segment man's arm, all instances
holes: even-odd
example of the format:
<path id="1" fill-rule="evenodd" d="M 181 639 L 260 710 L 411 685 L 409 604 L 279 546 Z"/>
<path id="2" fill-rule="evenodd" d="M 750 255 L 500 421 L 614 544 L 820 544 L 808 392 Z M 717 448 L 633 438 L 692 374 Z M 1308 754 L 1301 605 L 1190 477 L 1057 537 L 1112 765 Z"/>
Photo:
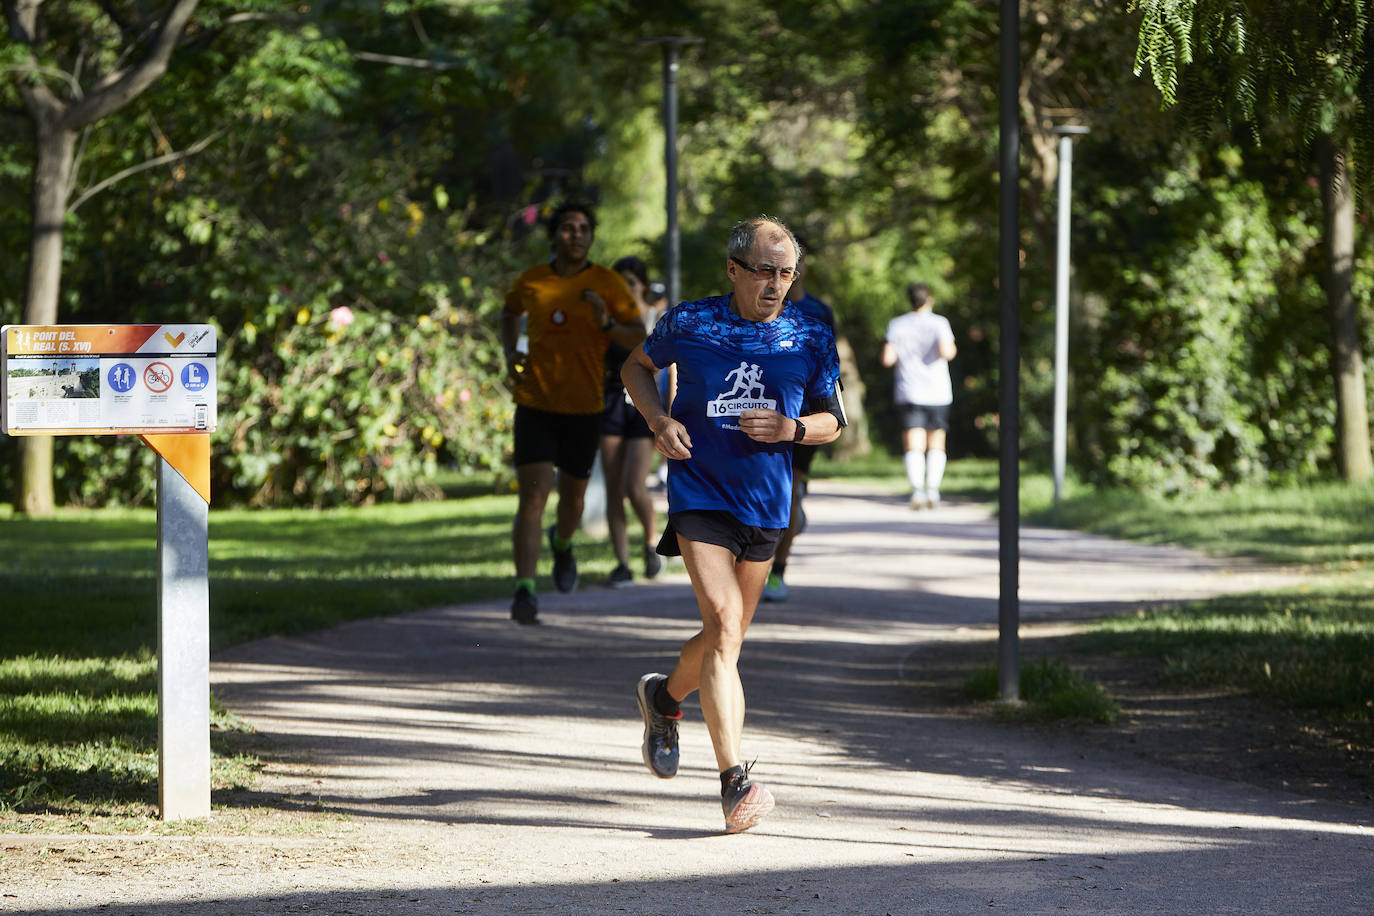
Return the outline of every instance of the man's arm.
<path id="1" fill-rule="evenodd" d="M 625 389 L 655 436 L 655 448 L 666 457 L 681 460 L 691 457 L 691 440 L 686 428 L 667 414 L 661 401 L 655 379 L 658 369 L 647 355 L 641 343 L 634 348 L 622 367 L 621 376 Z"/>
<path id="2" fill-rule="evenodd" d="M 617 318 L 604 298 L 594 290 L 588 289 L 582 291 L 582 299 L 592 304 L 597 324 L 603 328 L 613 342 L 627 349 L 632 349 L 645 340 L 647 333 L 642 320 L 636 317 L 622 321 Z"/>
<path id="3" fill-rule="evenodd" d="M 775 410 L 759 409 L 742 412 L 740 416 L 740 427 L 750 438 L 760 442 L 798 441 L 802 444 L 814 446 L 822 445 L 835 441 L 841 433 L 840 421 L 832 412 L 825 411 L 803 415 L 800 420 L 805 429 L 805 436 L 800 440 L 794 440 L 797 429 L 797 421 Z"/>
<path id="4" fill-rule="evenodd" d="M 629 322 L 619 322 L 612 324 L 607 333 L 612 341 L 627 349 L 632 349 L 636 347 L 646 339 L 647 333 L 644 324 L 640 319 Z"/>
<path id="5" fill-rule="evenodd" d="M 524 354 L 519 353 L 516 348 L 519 338 L 520 331 L 521 315 L 507 307 L 502 309 L 500 333 L 506 362 L 506 369 L 509 376 L 514 377 L 524 365 Z"/>
<path id="6" fill-rule="evenodd" d="M 947 362 L 953 360 L 957 353 L 956 345 L 952 339 L 940 339 L 937 346 L 939 357 Z"/>
<path id="7" fill-rule="evenodd" d="M 897 353 L 896 349 L 890 341 L 885 341 L 881 353 L 881 364 L 885 367 L 889 368 L 895 366 L 897 361 Z"/>

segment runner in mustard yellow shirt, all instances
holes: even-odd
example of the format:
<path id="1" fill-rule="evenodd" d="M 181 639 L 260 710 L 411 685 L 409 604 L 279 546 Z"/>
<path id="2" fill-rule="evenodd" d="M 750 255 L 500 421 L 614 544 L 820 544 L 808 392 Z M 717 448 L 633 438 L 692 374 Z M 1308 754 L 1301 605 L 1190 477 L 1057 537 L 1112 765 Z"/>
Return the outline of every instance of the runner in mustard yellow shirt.
<path id="1" fill-rule="evenodd" d="M 501 328 L 508 370 L 515 391 L 514 460 L 518 485 L 518 507 L 512 536 L 517 580 L 510 615 L 520 624 L 539 624 L 535 584 L 543 513 L 557 474 L 558 498 L 557 522 L 546 531 L 554 557 L 554 583 L 560 592 L 573 591 L 578 579 L 571 543 L 582 516 L 584 494 L 597 452 L 604 399 L 604 355 L 611 340 L 628 349 L 637 346 L 647 336 L 634 300 L 622 277 L 588 260 L 595 229 L 594 210 L 585 203 L 565 203 L 554 210 L 547 223 L 554 257 L 523 272 L 506 295 Z M 529 352 L 516 351 L 523 316 Z"/>

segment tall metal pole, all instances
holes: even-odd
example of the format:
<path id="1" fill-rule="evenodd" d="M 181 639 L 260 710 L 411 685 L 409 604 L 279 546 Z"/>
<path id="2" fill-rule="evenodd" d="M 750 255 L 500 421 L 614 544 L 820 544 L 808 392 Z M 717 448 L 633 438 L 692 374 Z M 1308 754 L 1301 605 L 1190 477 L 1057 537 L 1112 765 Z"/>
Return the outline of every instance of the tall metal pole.
<path id="1" fill-rule="evenodd" d="M 1065 125 L 1055 128 L 1054 132 L 1059 135 L 1058 152 L 1059 163 L 1057 184 L 1058 198 L 1056 268 L 1055 376 L 1053 430 L 1053 457 L 1054 501 L 1057 505 L 1062 497 L 1066 458 L 1068 330 L 1070 260 L 1070 225 L 1072 186 L 1072 136 L 1088 133 L 1087 127 Z"/>
<path id="2" fill-rule="evenodd" d="M 1000 9 L 999 164 L 999 294 L 1001 308 L 999 410 L 999 690 L 1002 701 L 1019 702 L 1019 606 L 1018 583 L 1019 547 L 1019 254 L 1019 0 L 1002 0 Z"/>
<path id="3" fill-rule="evenodd" d="M 668 304 L 672 306 L 678 304 L 680 289 L 680 236 L 677 207 L 678 193 L 677 158 L 677 136 L 678 102 L 677 93 L 678 59 L 677 42 L 666 42 L 663 46 L 663 75 L 666 189 L 666 280 Z"/>
<path id="4" fill-rule="evenodd" d="M 665 208 L 667 221 L 665 239 L 665 264 L 667 301 L 670 306 L 677 304 L 680 298 L 680 234 L 677 209 L 678 191 L 677 123 L 678 119 L 678 49 L 680 45 L 701 43 L 701 39 L 677 36 L 641 39 L 641 43 L 661 44 L 663 61 L 663 114 L 665 141 L 664 155 L 666 178 Z"/>

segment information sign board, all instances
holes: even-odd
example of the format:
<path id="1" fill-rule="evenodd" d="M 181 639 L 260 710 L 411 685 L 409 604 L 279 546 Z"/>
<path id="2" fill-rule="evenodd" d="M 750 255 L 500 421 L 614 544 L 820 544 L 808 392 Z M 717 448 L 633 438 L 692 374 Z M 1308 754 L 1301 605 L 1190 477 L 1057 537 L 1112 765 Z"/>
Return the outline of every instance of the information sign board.
<path id="1" fill-rule="evenodd" d="M 0 360 L 3 364 L 0 389 L 4 431 L 12 435 L 208 433 L 216 428 L 216 333 L 213 326 L 204 324 L 140 325 L 10 325 L 0 328 Z"/>

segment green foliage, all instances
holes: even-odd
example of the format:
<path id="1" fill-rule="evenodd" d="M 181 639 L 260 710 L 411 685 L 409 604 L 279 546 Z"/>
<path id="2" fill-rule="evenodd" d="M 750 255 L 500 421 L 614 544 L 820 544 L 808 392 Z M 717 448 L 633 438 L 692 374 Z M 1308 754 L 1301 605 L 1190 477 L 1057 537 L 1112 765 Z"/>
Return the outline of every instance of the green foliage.
<path id="1" fill-rule="evenodd" d="M 1367 0 L 1311 0 L 1302 4 L 1276 0 L 1136 0 L 1130 5 L 1142 13 L 1135 67 L 1137 75 L 1147 67 L 1167 106 L 1180 100 L 1203 116 L 1234 117 L 1257 133 L 1260 127 L 1295 133 L 1305 142 L 1320 133 L 1349 139 L 1369 99 L 1359 92 L 1370 64 L 1366 39 L 1370 9 Z M 1208 66 L 1202 73 L 1181 72 L 1182 67 L 1205 58 Z"/>
<path id="2" fill-rule="evenodd" d="M 1307 275 L 1308 258 L 1316 247 L 1316 235 L 1303 219 L 1285 215 L 1258 180 L 1246 181 L 1233 168 L 1240 153 L 1224 149 L 1213 162 L 1186 161 L 1171 169 L 1156 169 L 1152 182 L 1138 191 L 1109 186 L 1092 189 L 1089 242 L 1079 264 L 1086 283 L 1104 295 L 1104 309 L 1092 319 L 1085 348 L 1079 348 L 1076 363 L 1080 410 L 1074 418 L 1081 441 L 1077 464 L 1092 480 L 1164 494 L 1285 476 L 1311 477 L 1329 463 L 1334 418 L 1322 325 L 1310 317 L 1320 313 L 1321 291 Z"/>
<path id="3" fill-rule="evenodd" d="M 1025 707 L 1004 709 L 1007 714 L 1024 718 L 1044 720 L 1071 720 L 1107 724 L 1114 722 L 1121 709 L 1101 686 L 1070 668 L 1062 660 L 1046 658 L 1024 662 L 1019 669 L 1019 693 Z M 1000 695 L 999 667 L 992 665 L 978 668 L 969 674 L 964 684 L 965 694 L 979 700 L 997 700 Z"/>
<path id="4" fill-rule="evenodd" d="M 249 322 L 224 346 L 221 391 L 227 409 L 222 412 L 214 476 L 224 491 L 247 498 L 254 505 L 332 505 L 439 495 L 436 487 L 427 481 L 443 463 L 466 473 L 502 468 L 511 442 L 509 397 L 501 378 L 500 346 L 493 333 L 474 323 L 472 313 L 447 307 L 414 319 L 342 308 L 316 315 L 305 306 L 272 329 Z"/>
<path id="5" fill-rule="evenodd" d="M 216 498 L 332 502 L 421 491 L 426 449 L 415 439 L 390 460 L 408 469 L 403 482 L 376 471 L 392 444 L 374 442 L 346 475 L 337 471 L 345 412 L 322 424 L 292 403 L 282 345 L 320 371 L 332 365 L 292 322 L 303 307 L 316 323 L 342 305 L 407 341 L 372 332 L 366 353 L 407 346 L 415 321 L 447 306 L 472 312 L 455 330 L 474 339 L 473 390 L 492 416 L 509 409 L 487 359 L 501 294 L 517 272 L 547 252 L 536 217 L 556 199 L 576 193 L 602 203 L 597 260 L 638 253 L 660 272 L 663 180 L 659 49 L 636 39 L 677 33 L 704 39 L 681 50 L 679 131 L 684 298 L 721 291 L 723 234 L 733 220 L 765 210 L 783 216 L 811 244 L 811 288 L 834 305 L 867 386 L 871 423 L 889 449 L 898 448 L 890 375 L 876 360 L 887 320 L 904 309 L 903 285 L 929 281 L 959 340 L 950 446 L 954 455 L 990 455 L 997 449 L 999 316 L 996 277 L 996 4 L 981 0 L 926 0 L 903 4 L 774 0 L 746 7 L 710 0 L 665 5 L 647 0 L 368 3 L 346 0 L 285 10 L 267 1 L 204 0 L 167 74 L 153 89 L 84 136 L 77 194 L 126 168 L 206 142 L 200 153 L 122 179 L 86 201 L 67 219 L 61 317 L 72 322 L 215 321 L 223 331 L 222 380 L 235 385 L 217 442 Z M 1178 111 L 1160 112 L 1156 91 L 1118 66 L 1134 52 L 1164 72 L 1208 47 L 1263 51 L 1217 75 L 1186 66 L 1178 90 L 1222 99 L 1227 81 L 1250 86 L 1256 112 L 1270 112 L 1277 83 L 1240 74 L 1285 65 L 1312 83 L 1276 108 L 1309 107 L 1321 124 L 1338 123 L 1355 84 L 1372 78 L 1351 48 L 1363 29 L 1363 2 L 1279 3 L 1144 1 L 1139 36 L 1120 29 L 1120 7 L 1102 0 L 1022 0 L 1027 95 L 1022 292 L 1022 452 L 1035 465 L 1048 460 L 1053 348 L 1053 161 L 1044 122 L 1071 112 L 1094 131 L 1077 143 L 1070 458 L 1086 479 L 1180 492 L 1250 480 L 1308 477 L 1330 471 L 1334 407 L 1319 311 L 1316 193 L 1278 144 L 1238 150 L 1226 132 L 1205 138 L 1223 153 L 1201 156 Z M 151 457 L 136 441 L 59 439 L 58 495 L 78 505 L 148 501 Z M 27 245 L 29 134 L 13 78 L 0 78 L 0 244 L 18 253 Z M 82 38 L 117 41 L 110 14 L 137 6 L 122 2 L 61 8 L 49 63 L 74 68 Z M 491 468 L 498 443 L 447 434 L 433 464 Z M 0 265 L 0 318 L 18 320 L 24 267 L 17 256 Z M 284 408 L 289 425 L 250 418 L 253 455 L 227 424 Z M 0 440 L 0 487 L 11 485 L 13 442 Z M 1327 58 L 1282 47 L 1287 26 Z M 1356 294 L 1368 303 L 1369 253 L 1361 250 Z M 315 497 L 292 494 L 318 479 L 332 489 Z M 1262 36 L 1236 9 L 1265 16 Z M 356 366 L 323 387 L 371 374 Z M 1229 15 L 1216 37 L 1201 26 Z"/>

